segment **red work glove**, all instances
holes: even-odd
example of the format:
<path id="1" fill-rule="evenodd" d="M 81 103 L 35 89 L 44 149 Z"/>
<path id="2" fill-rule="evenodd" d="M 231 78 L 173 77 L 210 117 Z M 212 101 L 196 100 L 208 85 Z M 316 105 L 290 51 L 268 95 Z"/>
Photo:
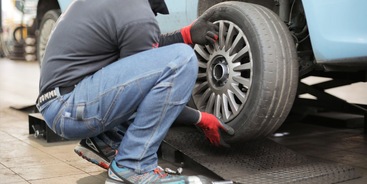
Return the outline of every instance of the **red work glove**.
<path id="1" fill-rule="evenodd" d="M 213 23 L 209 21 L 209 19 L 211 15 L 209 14 L 203 14 L 203 15 L 198 18 L 198 19 L 188 26 L 185 27 L 181 29 L 181 34 L 185 43 L 188 44 L 195 44 L 206 45 L 210 43 L 211 43 L 213 46 L 218 39 L 218 34 L 219 30 L 218 25 L 214 24 Z"/>
<path id="2" fill-rule="evenodd" d="M 205 135 L 213 145 L 218 146 L 222 145 L 223 146 L 227 146 L 227 144 L 222 140 L 221 139 L 220 130 L 222 130 L 226 132 L 227 134 L 232 135 L 234 134 L 234 130 L 230 127 L 227 125 L 223 124 L 213 115 L 205 112 L 201 112 L 201 120 L 195 125 L 198 127 L 203 131 Z"/>

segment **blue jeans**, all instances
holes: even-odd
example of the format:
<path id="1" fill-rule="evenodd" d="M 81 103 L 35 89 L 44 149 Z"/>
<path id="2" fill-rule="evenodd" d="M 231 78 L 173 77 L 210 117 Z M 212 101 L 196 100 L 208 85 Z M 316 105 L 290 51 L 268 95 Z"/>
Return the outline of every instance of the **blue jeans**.
<path id="1" fill-rule="evenodd" d="M 129 117 L 135 113 L 134 121 L 129 126 L 118 149 L 118 153 L 115 158 L 118 164 L 133 169 L 139 173 L 147 172 L 156 168 L 158 159 L 156 153 L 161 143 L 173 122 L 189 100 L 197 75 L 197 60 L 192 48 L 184 44 L 176 44 L 168 46 L 149 50 L 119 60 L 103 68 L 82 80 L 71 93 L 61 96 L 57 90 L 58 97 L 38 107 L 48 126 L 60 136 L 70 139 L 81 139 L 96 136 L 101 133 L 128 121 Z"/>

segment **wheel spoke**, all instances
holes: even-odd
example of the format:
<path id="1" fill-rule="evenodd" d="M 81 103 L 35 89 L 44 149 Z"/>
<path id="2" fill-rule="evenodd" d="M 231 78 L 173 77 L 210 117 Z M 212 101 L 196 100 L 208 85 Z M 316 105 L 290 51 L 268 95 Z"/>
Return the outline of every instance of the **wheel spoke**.
<path id="1" fill-rule="evenodd" d="M 210 56 L 205 50 L 204 48 L 206 47 L 201 46 L 197 44 L 196 44 L 194 48 L 195 50 L 203 59 L 208 60 L 209 60 L 209 56 Z"/>
<path id="2" fill-rule="evenodd" d="M 232 44 L 231 48 L 228 52 L 231 54 L 229 55 L 233 55 L 233 51 L 235 50 L 237 46 L 240 42 L 241 38 L 242 40 L 244 35 L 240 33 L 238 34 L 237 34 L 235 39 Z"/>
<path id="3" fill-rule="evenodd" d="M 204 73 L 198 73 L 197 78 L 198 79 L 204 79 L 208 76 L 207 75 L 204 71 Z"/>
<path id="4" fill-rule="evenodd" d="M 221 119 L 224 121 L 227 121 L 229 118 L 231 114 L 231 113 L 228 106 L 228 98 L 225 93 L 224 95 L 223 93 L 222 99 L 222 103 L 221 108 L 222 106 L 222 115 Z"/>
<path id="5" fill-rule="evenodd" d="M 229 90 L 227 92 L 228 99 L 230 100 L 228 100 L 229 106 L 230 106 L 233 113 L 235 114 L 237 113 L 239 109 L 239 105 L 237 104 L 235 99 L 234 96 L 233 92 Z"/>
<path id="6" fill-rule="evenodd" d="M 223 22 L 220 22 L 219 25 L 219 47 L 221 50 L 224 46 L 224 40 L 225 26 Z"/>
<path id="7" fill-rule="evenodd" d="M 201 107 L 205 107 L 206 103 L 210 97 L 212 93 L 211 89 L 209 87 L 203 94 L 199 99 L 199 101 L 198 106 Z"/>
<path id="8" fill-rule="evenodd" d="M 205 45 L 205 47 L 210 55 L 213 54 L 214 51 L 212 47 L 208 45 Z"/>
<path id="9" fill-rule="evenodd" d="M 236 77 L 233 77 L 234 80 L 239 83 L 247 87 L 250 87 L 250 80 L 246 78 L 238 76 L 234 76 Z"/>
<path id="10" fill-rule="evenodd" d="M 238 53 L 237 53 L 233 59 L 233 62 L 239 61 L 238 60 L 243 58 L 244 57 L 247 52 L 248 54 L 249 49 L 248 46 L 243 47 Z"/>
<path id="11" fill-rule="evenodd" d="M 221 118 L 221 112 L 220 114 L 221 106 L 221 97 L 220 95 L 216 95 L 214 107 L 214 115 L 217 117 Z"/>
<path id="12" fill-rule="evenodd" d="M 235 33 L 234 31 L 234 27 L 233 24 L 230 24 L 229 28 L 228 29 L 227 38 L 226 36 L 226 41 L 225 45 L 226 51 L 231 48 L 232 40 L 233 37 Z"/>
<path id="13" fill-rule="evenodd" d="M 246 64 L 242 64 L 238 66 L 234 67 L 233 71 L 234 70 L 235 71 L 239 71 L 250 70 L 251 68 L 251 63 L 244 63 Z"/>
<path id="14" fill-rule="evenodd" d="M 245 101 L 245 97 L 246 97 L 244 92 L 243 92 L 239 89 L 238 85 L 232 84 L 230 90 L 231 88 L 231 90 L 234 94 L 240 101 L 242 103 L 246 102 Z"/>
<path id="15" fill-rule="evenodd" d="M 199 68 L 203 68 L 206 69 L 207 68 L 207 64 L 201 60 L 199 60 L 198 63 Z"/>
<path id="16" fill-rule="evenodd" d="M 193 91 L 193 94 L 199 94 L 203 91 L 207 89 L 209 86 L 208 87 L 208 82 L 206 81 L 198 85 L 196 85 Z"/>
<path id="17" fill-rule="evenodd" d="M 216 97 L 215 93 L 211 93 L 206 107 L 205 111 L 210 113 L 214 114 L 215 96 Z"/>

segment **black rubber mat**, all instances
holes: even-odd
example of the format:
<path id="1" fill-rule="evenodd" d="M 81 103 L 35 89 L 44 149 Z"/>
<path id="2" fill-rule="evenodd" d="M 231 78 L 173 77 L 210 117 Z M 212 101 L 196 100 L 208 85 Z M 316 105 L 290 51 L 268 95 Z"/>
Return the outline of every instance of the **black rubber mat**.
<path id="1" fill-rule="evenodd" d="M 225 180 L 230 180 L 236 183 L 291 183 L 336 183 L 362 177 L 354 167 L 347 165 L 313 158 L 299 154 L 269 139 L 264 139 L 246 143 L 235 145 L 228 149 L 219 149 L 210 145 L 199 131 L 191 127 L 172 127 L 165 139 L 166 146 L 171 151 L 163 151 L 163 156 L 170 157 L 167 153 L 178 153 L 190 159 L 214 173 Z"/>

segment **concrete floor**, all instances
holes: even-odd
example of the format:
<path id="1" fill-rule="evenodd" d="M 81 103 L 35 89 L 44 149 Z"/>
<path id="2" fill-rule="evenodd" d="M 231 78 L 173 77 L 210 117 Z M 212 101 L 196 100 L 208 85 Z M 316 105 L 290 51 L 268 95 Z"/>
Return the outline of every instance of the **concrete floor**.
<path id="1" fill-rule="evenodd" d="M 37 184 L 50 183 L 58 183 L 99 184 L 103 183 L 107 175 L 105 170 L 99 168 L 82 159 L 72 151 L 78 141 L 71 141 L 52 143 L 46 143 L 45 139 L 40 139 L 28 134 L 28 114 L 9 107 L 20 107 L 34 104 L 38 94 L 39 64 L 35 62 L 13 61 L 2 58 L 0 61 L 0 183 L 24 184 L 27 183 Z M 361 178 L 345 182 L 358 184 L 367 183 L 367 135 L 363 133 L 363 129 L 341 129 L 324 127 L 294 122 L 288 122 L 277 132 L 289 132 L 289 135 L 282 137 L 272 137 L 273 140 L 288 147 L 302 154 L 351 165 L 356 167 L 362 175 Z M 366 94 L 367 86 L 365 82 L 361 84 L 353 85 L 353 91 L 359 93 L 354 95 L 352 101 L 365 104 L 367 103 L 367 98 Z M 348 92 L 337 90 L 338 95 L 347 96 Z"/>

